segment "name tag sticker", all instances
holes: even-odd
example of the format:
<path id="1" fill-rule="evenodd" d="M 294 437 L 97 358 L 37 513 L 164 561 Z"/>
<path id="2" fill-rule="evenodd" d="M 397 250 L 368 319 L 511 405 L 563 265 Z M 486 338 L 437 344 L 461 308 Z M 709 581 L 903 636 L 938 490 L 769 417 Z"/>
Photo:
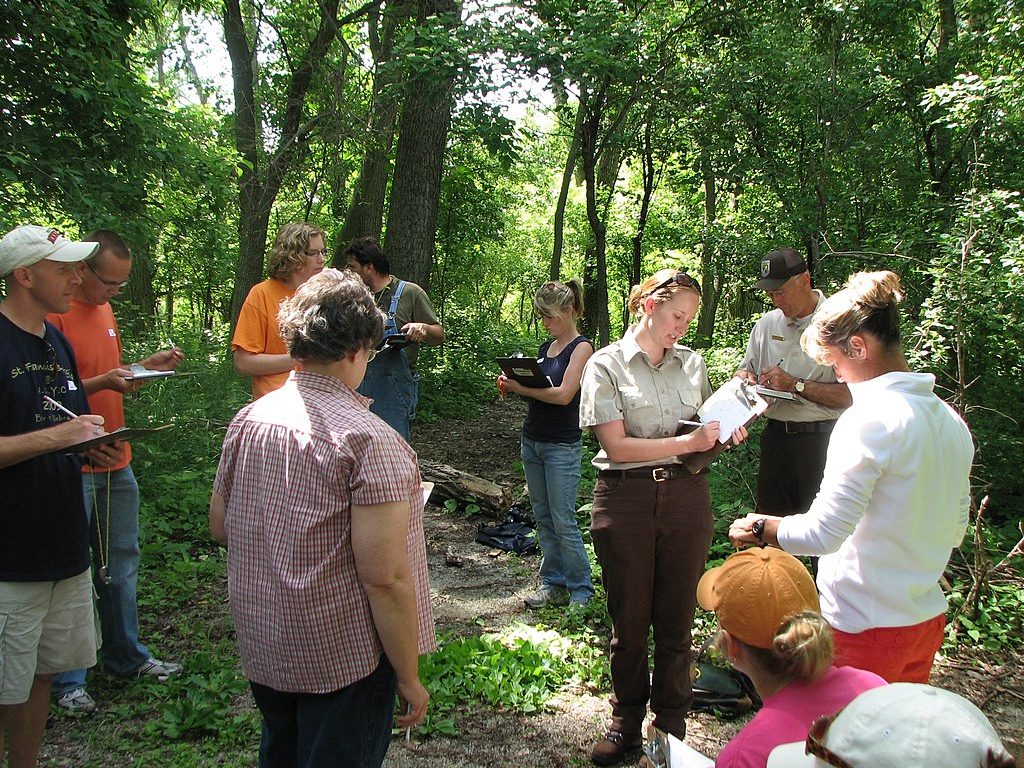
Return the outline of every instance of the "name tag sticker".
<path id="1" fill-rule="evenodd" d="M 772 340 L 779 341 L 785 341 L 785 337 L 778 335 L 773 334 L 772 337 L 771 335 Z"/>

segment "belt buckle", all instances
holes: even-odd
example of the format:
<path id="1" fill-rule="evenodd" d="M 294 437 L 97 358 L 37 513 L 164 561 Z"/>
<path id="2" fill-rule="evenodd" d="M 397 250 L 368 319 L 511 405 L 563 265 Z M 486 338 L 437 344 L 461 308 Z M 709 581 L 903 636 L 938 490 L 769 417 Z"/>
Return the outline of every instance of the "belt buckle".
<path id="1" fill-rule="evenodd" d="M 798 430 L 796 429 L 791 430 L 790 427 L 793 422 L 785 421 L 783 423 L 785 427 L 785 434 L 789 435 L 790 434 L 797 434 Z"/>
<path id="2" fill-rule="evenodd" d="M 669 469 L 666 467 L 656 467 L 652 469 L 652 477 L 655 482 L 663 482 L 670 478 Z"/>

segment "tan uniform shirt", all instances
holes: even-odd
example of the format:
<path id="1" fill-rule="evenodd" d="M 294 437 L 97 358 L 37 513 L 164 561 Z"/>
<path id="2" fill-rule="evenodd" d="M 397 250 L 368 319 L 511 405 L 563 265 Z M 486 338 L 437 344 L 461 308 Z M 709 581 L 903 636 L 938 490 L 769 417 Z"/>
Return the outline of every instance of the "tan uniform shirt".
<path id="1" fill-rule="evenodd" d="M 691 349 L 678 345 L 667 350 L 661 364 L 654 366 L 636 342 L 632 327 L 622 339 L 596 352 L 586 363 L 581 386 L 580 426 L 586 428 L 622 419 L 627 436 L 643 438 L 661 438 L 675 435 L 678 419 L 691 419 L 712 391 L 703 358 Z M 680 462 L 678 457 L 647 462 L 618 463 L 610 461 L 602 448 L 592 462 L 599 469 L 625 469 L 644 466 L 659 466 Z"/>
<path id="2" fill-rule="evenodd" d="M 816 364 L 803 350 L 800 344 L 800 338 L 825 299 L 821 291 L 815 291 L 818 298 L 814 312 L 804 318 L 794 319 L 787 318 L 779 308 L 769 311 L 758 320 L 751 332 L 746 353 L 741 368 L 750 371 L 756 376 L 769 367 L 778 365 L 790 375 L 805 380 L 829 384 L 838 382 L 832 367 Z M 780 400 L 769 400 L 769 407 L 765 414 L 768 418 L 784 421 L 817 421 L 834 420 L 842 413 L 842 409 L 829 408 L 797 396 L 796 401 Z"/>

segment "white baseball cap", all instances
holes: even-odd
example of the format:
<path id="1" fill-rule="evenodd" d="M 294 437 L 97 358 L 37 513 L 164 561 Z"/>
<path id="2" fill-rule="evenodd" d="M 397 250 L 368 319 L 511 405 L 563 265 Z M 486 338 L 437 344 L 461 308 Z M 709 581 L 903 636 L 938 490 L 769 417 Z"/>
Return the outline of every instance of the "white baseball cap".
<path id="1" fill-rule="evenodd" d="M 853 768 L 906 768 L 910 766 L 925 766 L 929 768 L 1006 768 L 1016 765 L 993 727 L 981 710 L 962 696 L 940 688 L 914 683 L 895 683 L 865 691 L 836 714 L 831 722 L 824 718 L 814 722 L 807 742 L 786 743 L 772 750 L 766 768 L 819 768 L 830 765 Z M 828 760 L 806 753 L 813 748 L 812 741 L 830 753 Z"/>
<path id="2" fill-rule="evenodd" d="M 89 243 L 69 240 L 59 230 L 35 225 L 22 225 L 7 233 L 0 242 L 0 277 L 8 275 L 19 267 L 30 266 L 44 259 L 68 263 L 82 261 L 94 254 L 99 247 L 99 243 Z"/>

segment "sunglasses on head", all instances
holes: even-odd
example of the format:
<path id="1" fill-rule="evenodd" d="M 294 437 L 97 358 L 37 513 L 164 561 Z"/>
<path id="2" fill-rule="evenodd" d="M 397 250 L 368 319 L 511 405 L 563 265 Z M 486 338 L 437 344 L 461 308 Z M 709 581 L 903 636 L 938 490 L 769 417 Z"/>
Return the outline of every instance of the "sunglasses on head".
<path id="1" fill-rule="evenodd" d="M 677 272 L 676 274 L 660 283 L 652 289 L 646 292 L 644 296 L 650 296 L 658 291 L 675 284 L 687 288 L 694 290 L 700 297 L 701 289 L 699 282 L 685 272 Z"/>
<path id="2" fill-rule="evenodd" d="M 823 740 L 830 726 L 842 711 L 817 718 L 810 727 L 805 744 L 805 753 L 813 755 L 828 764 L 837 768 L 854 768 L 851 764 L 841 757 L 833 752 L 824 745 Z"/>

